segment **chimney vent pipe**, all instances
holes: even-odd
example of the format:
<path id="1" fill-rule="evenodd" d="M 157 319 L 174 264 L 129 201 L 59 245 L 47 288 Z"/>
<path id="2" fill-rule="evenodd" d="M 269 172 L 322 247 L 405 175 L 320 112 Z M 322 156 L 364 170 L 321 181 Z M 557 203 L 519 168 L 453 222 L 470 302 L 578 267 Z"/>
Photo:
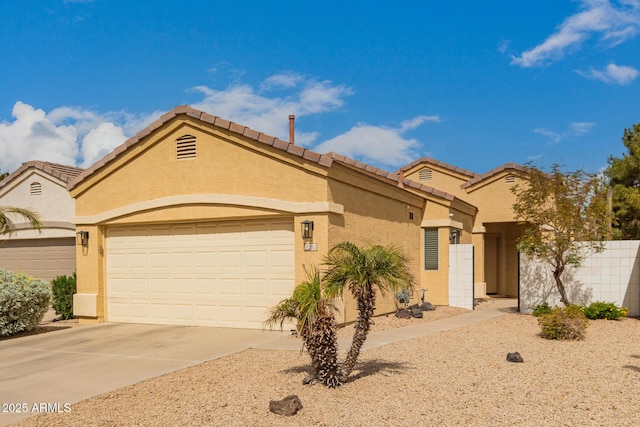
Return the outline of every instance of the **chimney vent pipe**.
<path id="1" fill-rule="evenodd" d="M 289 142 L 290 144 L 294 144 L 294 127 L 295 115 L 289 115 Z"/>

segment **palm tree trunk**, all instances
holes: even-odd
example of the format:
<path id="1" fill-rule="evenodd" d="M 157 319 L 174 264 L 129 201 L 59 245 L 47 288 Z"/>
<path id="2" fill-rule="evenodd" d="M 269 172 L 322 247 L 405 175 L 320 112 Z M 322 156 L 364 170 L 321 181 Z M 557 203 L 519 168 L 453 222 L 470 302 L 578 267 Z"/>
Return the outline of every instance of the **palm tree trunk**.
<path id="1" fill-rule="evenodd" d="M 357 298 L 358 310 L 359 315 L 355 323 L 355 330 L 351 346 L 343 363 L 340 370 L 340 379 L 345 382 L 355 366 L 360 351 L 364 343 L 369 332 L 375 306 L 376 295 L 374 289 L 370 286 L 366 286 Z"/>
<path id="2" fill-rule="evenodd" d="M 310 330 L 305 332 L 303 338 L 306 346 L 311 358 L 311 363 L 314 376 L 322 383 L 329 388 L 333 388 L 342 384 L 338 371 L 339 367 L 337 357 L 337 339 L 335 321 L 333 315 L 328 308 L 324 308 L 324 311 L 320 310 L 316 319 L 314 327 Z"/>

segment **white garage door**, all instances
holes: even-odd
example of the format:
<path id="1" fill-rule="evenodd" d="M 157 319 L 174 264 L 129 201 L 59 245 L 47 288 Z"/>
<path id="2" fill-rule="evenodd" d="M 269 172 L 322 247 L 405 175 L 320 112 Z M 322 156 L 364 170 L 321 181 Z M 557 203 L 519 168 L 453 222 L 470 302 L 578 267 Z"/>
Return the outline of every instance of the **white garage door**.
<path id="1" fill-rule="evenodd" d="M 193 325 L 246 328 L 261 328 L 268 309 L 281 300 L 290 296 L 294 287 L 294 243 L 293 222 L 289 220 L 257 220 L 249 222 L 226 222 L 190 224 L 108 227 L 106 242 L 106 274 L 107 320 L 114 322 Z"/>

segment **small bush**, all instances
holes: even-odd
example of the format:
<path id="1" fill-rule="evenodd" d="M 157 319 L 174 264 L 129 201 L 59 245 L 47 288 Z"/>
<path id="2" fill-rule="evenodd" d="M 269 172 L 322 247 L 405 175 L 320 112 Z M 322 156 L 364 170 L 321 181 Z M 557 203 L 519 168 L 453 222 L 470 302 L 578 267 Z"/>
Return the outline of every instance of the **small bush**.
<path id="1" fill-rule="evenodd" d="M 21 273 L 12 273 L 0 268 L 0 336 L 7 336 L 32 329 L 40 323 L 44 315 L 48 311 L 51 301 L 51 291 L 48 283 L 25 275 Z"/>
<path id="2" fill-rule="evenodd" d="M 629 309 L 625 308 L 621 308 L 617 307 L 614 303 L 608 303 L 603 301 L 601 302 L 594 302 L 584 309 L 584 313 L 587 318 L 593 320 L 599 319 L 616 320 L 627 315 Z"/>
<path id="3" fill-rule="evenodd" d="M 560 307 L 553 308 L 548 314 L 544 314 L 538 317 L 538 322 L 541 328 L 541 336 L 548 339 L 569 340 L 580 340 L 584 339 L 586 330 L 589 324 L 588 319 L 584 315 L 582 306 L 572 305 L 566 308 Z"/>
<path id="4" fill-rule="evenodd" d="M 549 314 L 552 310 L 552 306 L 551 308 L 546 301 L 533 309 L 532 314 L 533 316 L 538 317 L 545 314 Z"/>
<path id="5" fill-rule="evenodd" d="M 53 303 L 53 307 L 58 315 L 62 315 L 62 319 L 66 320 L 74 317 L 73 312 L 73 295 L 77 292 L 76 283 L 76 275 L 75 273 L 71 276 L 62 275 L 57 277 L 52 281 Z"/>

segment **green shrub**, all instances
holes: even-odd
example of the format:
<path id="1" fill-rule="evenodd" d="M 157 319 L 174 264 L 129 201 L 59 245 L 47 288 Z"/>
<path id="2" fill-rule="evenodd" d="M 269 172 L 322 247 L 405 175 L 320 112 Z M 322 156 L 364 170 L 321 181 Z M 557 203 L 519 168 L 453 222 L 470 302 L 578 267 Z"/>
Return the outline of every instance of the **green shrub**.
<path id="1" fill-rule="evenodd" d="M 40 323 L 44 315 L 48 311 L 51 300 L 51 291 L 48 283 L 25 275 L 21 273 L 12 273 L 0 268 L 0 336 L 7 336 L 32 329 Z"/>
<path id="2" fill-rule="evenodd" d="M 617 307 L 614 303 L 608 303 L 603 301 L 601 302 L 594 302 L 584 309 L 584 313 L 587 318 L 594 320 L 599 319 L 616 320 L 627 315 L 629 309 L 625 308 L 621 308 Z"/>
<path id="3" fill-rule="evenodd" d="M 572 305 L 568 307 L 557 307 L 552 309 L 549 313 L 541 315 L 538 319 L 539 326 L 541 327 L 541 336 L 548 339 L 569 340 L 580 340 L 584 339 L 586 330 L 589 324 L 588 319 L 584 315 L 582 306 Z"/>
<path id="4" fill-rule="evenodd" d="M 62 275 L 57 277 L 52 281 L 53 303 L 53 307 L 58 315 L 62 315 L 62 319 L 66 320 L 74 317 L 73 312 L 73 295 L 77 292 L 76 283 L 76 275 L 75 273 L 71 276 Z"/>
<path id="5" fill-rule="evenodd" d="M 552 306 L 551 308 L 546 301 L 533 309 L 532 314 L 533 316 L 538 317 L 545 314 L 549 314 L 552 310 Z"/>

